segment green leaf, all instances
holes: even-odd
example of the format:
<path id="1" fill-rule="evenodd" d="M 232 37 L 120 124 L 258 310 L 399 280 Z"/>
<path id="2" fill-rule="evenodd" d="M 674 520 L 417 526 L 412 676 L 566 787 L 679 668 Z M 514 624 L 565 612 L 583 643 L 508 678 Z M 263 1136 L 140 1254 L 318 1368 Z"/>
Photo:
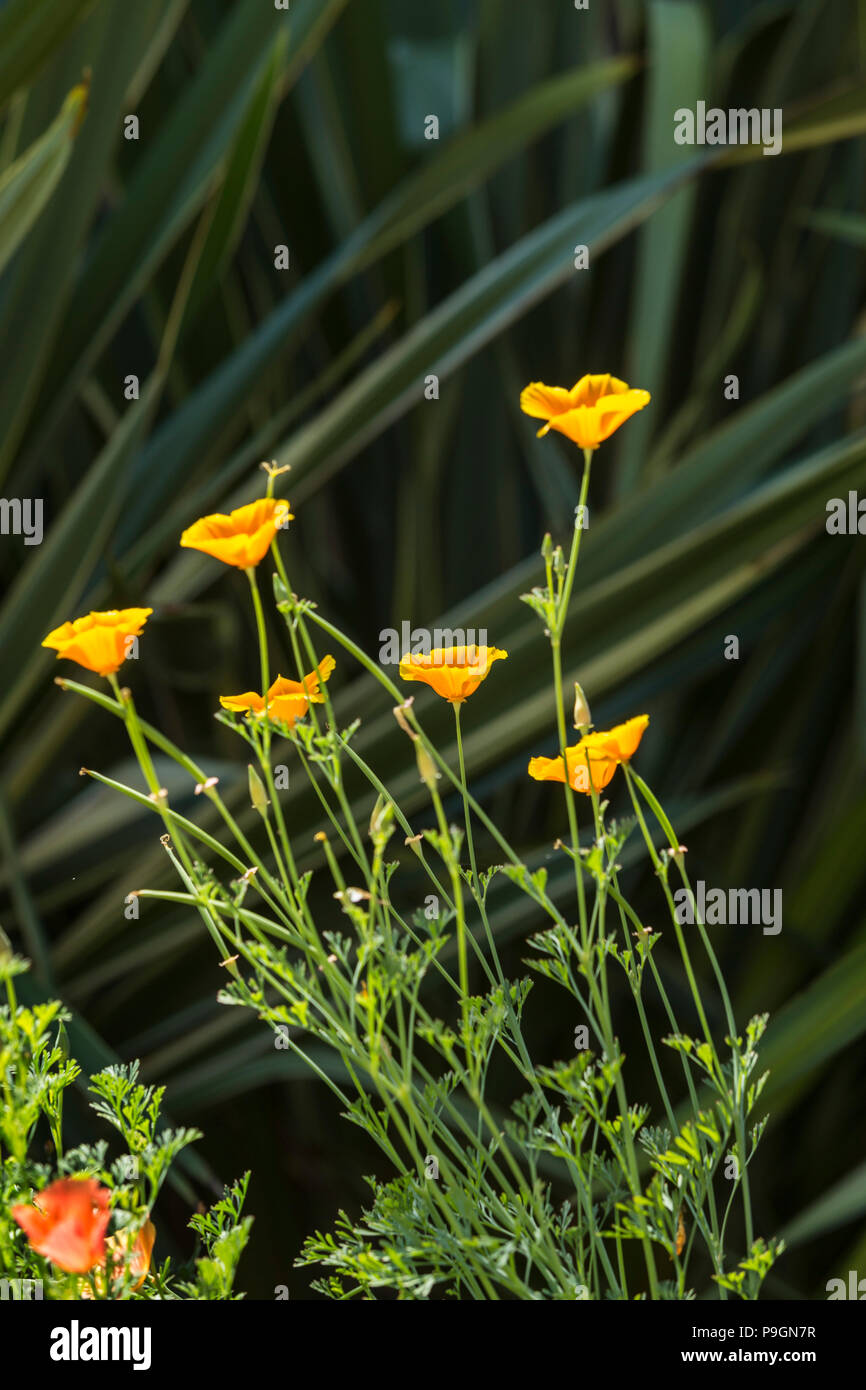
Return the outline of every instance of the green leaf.
<path id="1" fill-rule="evenodd" d="M 788 1248 L 813 1240 L 832 1230 L 858 1219 L 866 1213 L 866 1162 L 849 1173 L 812 1203 L 784 1228 L 781 1234 Z"/>
<path id="2" fill-rule="evenodd" d="M 657 395 L 665 382 L 675 313 L 687 260 L 684 253 L 692 224 L 696 191 L 694 185 L 681 190 L 647 220 L 638 237 L 636 283 L 628 335 L 627 377 L 630 383 Z M 707 90 L 711 38 L 707 16 L 700 5 L 682 5 L 673 0 L 652 0 L 648 7 L 649 65 L 643 121 L 644 141 L 643 168 L 649 172 L 690 161 L 693 151 L 673 141 L 672 111 L 683 107 L 691 109 Z M 617 476 L 617 495 L 626 495 L 634 486 L 658 416 L 644 410 L 624 434 Z"/>
<path id="3" fill-rule="evenodd" d="M 787 155 L 811 148 L 858 137 L 866 132 L 866 96 L 861 83 L 854 88 L 815 99 L 789 122 L 783 124 L 781 153 Z M 746 163 L 762 158 L 765 149 L 760 143 L 730 147 L 718 157 L 717 163 L 722 166 Z"/>
<path id="4" fill-rule="evenodd" d="M 103 0 L 67 43 L 66 65 L 80 73 L 86 66 L 92 69 L 87 118 L 79 134 L 60 185 L 16 257 L 12 279 L 8 271 L 0 300 L 0 341 L 15 343 L 15 353 L 8 356 L 0 382 L 0 480 L 8 473 L 37 398 L 73 280 L 79 268 L 84 240 L 104 193 L 107 170 L 122 127 L 127 92 L 157 18 L 161 16 L 165 0 L 142 0 L 131 8 L 125 0 Z M 51 375 L 49 395 L 63 394 L 64 377 Z M 50 84 L 58 89 L 57 104 L 69 85 L 65 75 Z"/>
<path id="5" fill-rule="evenodd" d="M 41 640 L 55 624 L 76 615 L 71 612 L 115 524 L 123 496 L 132 450 L 142 437 L 161 384 L 155 374 L 145 385 L 139 400 L 132 404 L 116 431 L 60 515 L 49 528 L 46 540 L 21 572 L 0 612 L 0 665 L 15 676 L 6 683 L 0 707 L 0 731 L 4 730 L 17 712 L 40 667 L 46 666 L 46 655 L 40 649 Z M 64 575 L 64 586 L 58 587 L 57 574 Z"/>
<path id="6" fill-rule="evenodd" d="M 288 32 L 281 29 L 272 45 L 229 154 L 216 206 L 191 291 L 187 316 L 191 321 L 203 300 L 217 283 L 235 249 L 242 232 L 259 179 L 263 159 L 272 128 L 288 46 Z"/>
<path id="7" fill-rule="evenodd" d="M 821 1069 L 842 1050 L 861 1037 L 866 1029 L 866 945 L 859 945 L 848 952 L 785 1005 L 770 1023 L 760 1054 L 761 1067 L 770 1071 L 770 1078 L 762 1095 L 762 1103 L 771 1114 L 778 1113 L 789 1105 L 804 1088 L 815 1085 Z"/>
<path id="8" fill-rule="evenodd" d="M 804 225 L 859 248 L 866 246 L 866 217 L 843 212 L 828 211 L 817 211 L 802 218 Z"/>
<path id="9" fill-rule="evenodd" d="M 56 50 L 66 41 L 73 28 L 78 25 L 97 0 L 29 0 L 8 0 L 0 12 L 0 109 L 14 92 L 30 83 Z"/>
<path id="10" fill-rule="evenodd" d="M 58 184 L 70 158 L 74 139 L 85 112 L 87 100 L 87 87 L 83 84 L 71 89 L 56 119 L 42 137 L 25 151 L 0 177 L 0 272 L 4 267 L 39 216 Z"/>

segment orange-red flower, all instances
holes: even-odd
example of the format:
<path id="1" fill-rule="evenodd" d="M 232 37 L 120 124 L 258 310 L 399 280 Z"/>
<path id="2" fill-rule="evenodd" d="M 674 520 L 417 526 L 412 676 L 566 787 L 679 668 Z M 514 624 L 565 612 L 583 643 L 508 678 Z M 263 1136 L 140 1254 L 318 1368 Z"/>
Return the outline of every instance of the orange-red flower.
<path id="1" fill-rule="evenodd" d="M 647 714 L 633 718 L 605 732 L 596 732 L 585 735 L 577 744 L 565 750 L 569 784 L 576 790 L 589 795 L 592 790 L 600 791 L 610 783 L 618 764 L 629 762 L 636 751 L 649 721 Z M 530 760 L 528 772 L 535 780 L 566 782 L 562 756 L 555 758 L 535 757 Z"/>
<path id="2" fill-rule="evenodd" d="M 507 652 L 494 647 L 472 645 L 433 649 L 428 653 L 405 656 L 400 662 L 399 673 L 402 680 L 423 682 L 452 704 L 460 704 L 473 693 L 487 676 L 494 661 L 507 658 Z"/>
<path id="3" fill-rule="evenodd" d="M 303 717 L 308 711 L 309 704 L 325 702 L 321 684 L 327 681 L 335 668 L 335 659 L 331 656 L 326 656 L 314 671 L 305 676 L 302 681 L 295 681 L 279 676 L 269 688 L 267 698 L 267 713 L 270 719 L 282 722 L 291 728 L 297 719 Z M 256 692 L 246 692 L 238 695 L 220 697 L 220 704 L 225 708 L 234 711 L 265 715 L 266 700 Z"/>
<path id="4" fill-rule="evenodd" d="M 182 547 L 197 549 L 235 567 L 247 569 L 257 566 L 265 556 L 278 530 L 293 518 L 288 502 L 283 499 L 264 498 L 234 510 L 228 515 L 217 513 L 201 518 L 183 532 L 180 543 Z"/>
<path id="5" fill-rule="evenodd" d="M 32 1248 L 67 1272 L 84 1274 L 105 1261 L 105 1233 L 110 1217 L 108 1205 L 111 1192 L 92 1178 L 64 1178 L 56 1181 L 43 1191 L 36 1194 L 32 1205 L 18 1204 L 12 1207 L 11 1214 L 27 1235 Z"/>
<path id="6" fill-rule="evenodd" d="M 150 608 L 132 608 L 102 612 L 92 612 L 87 616 L 63 624 L 48 634 L 41 645 L 57 651 L 58 657 L 73 660 L 85 668 L 104 676 L 115 673 L 130 654 L 131 641 L 140 634 L 148 618 L 154 611 Z"/>
<path id="7" fill-rule="evenodd" d="M 106 1242 L 106 1251 L 112 1253 L 114 1262 L 112 1268 L 113 1278 L 121 1278 L 130 1272 L 136 1279 L 129 1287 L 130 1291 L 136 1291 L 144 1282 L 149 1271 L 156 1232 L 153 1223 L 147 1220 L 132 1243 L 131 1253 L 127 1259 L 130 1243 L 128 1232 L 121 1232 L 108 1238 Z M 105 1269 L 90 1272 L 96 1291 L 95 1295 L 90 1282 L 85 1280 L 79 1281 L 77 1293 L 81 1300 L 92 1300 L 95 1296 L 106 1298 L 109 1292 Z"/>
<path id="8" fill-rule="evenodd" d="M 629 418 L 650 402 L 650 392 L 629 388 L 625 382 L 609 374 L 584 376 L 569 390 L 534 381 L 522 391 L 520 401 L 521 409 L 528 415 L 546 421 L 538 433 L 539 437 L 553 429 L 567 437 L 583 449 L 594 450 Z"/>

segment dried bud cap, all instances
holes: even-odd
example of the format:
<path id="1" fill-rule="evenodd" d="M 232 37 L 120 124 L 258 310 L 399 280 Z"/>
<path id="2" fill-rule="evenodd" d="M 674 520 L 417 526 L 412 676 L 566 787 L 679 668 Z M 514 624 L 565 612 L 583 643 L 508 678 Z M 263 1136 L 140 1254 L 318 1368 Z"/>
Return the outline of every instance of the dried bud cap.
<path id="1" fill-rule="evenodd" d="M 575 697 L 573 722 L 575 728 L 581 730 L 589 728 L 592 722 L 590 709 L 585 695 L 579 683 L 574 681 Z"/>
<path id="2" fill-rule="evenodd" d="M 2 927 L 0 927 L 0 966 L 7 965 L 12 959 L 14 953 L 12 947 L 11 942 Z"/>
<path id="3" fill-rule="evenodd" d="M 547 532 L 544 537 L 541 550 L 541 554 L 546 563 L 551 562 L 553 551 L 553 545 L 551 533 Z"/>
<path id="4" fill-rule="evenodd" d="M 281 466 L 277 464 L 275 459 L 270 461 L 263 461 L 260 465 L 261 469 L 265 471 L 271 479 L 291 470 L 291 465 L 286 464 Z"/>
<path id="5" fill-rule="evenodd" d="M 414 742 L 418 736 L 411 728 L 406 720 L 404 712 L 410 709 L 413 703 L 414 697 L 410 697 L 400 705 L 393 708 L 393 714 L 399 726 Z"/>
<path id="6" fill-rule="evenodd" d="M 263 819 L 267 819 L 269 803 L 262 780 L 251 763 L 248 767 L 248 780 L 251 802 L 254 809 L 260 814 Z"/>
<path id="7" fill-rule="evenodd" d="M 347 887 L 346 889 L 335 892 L 332 896 L 337 900 L 343 902 L 344 900 L 353 905 L 357 905 L 363 901 L 371 899 L 371 895 L 368 891 L 352 887 Z"/>

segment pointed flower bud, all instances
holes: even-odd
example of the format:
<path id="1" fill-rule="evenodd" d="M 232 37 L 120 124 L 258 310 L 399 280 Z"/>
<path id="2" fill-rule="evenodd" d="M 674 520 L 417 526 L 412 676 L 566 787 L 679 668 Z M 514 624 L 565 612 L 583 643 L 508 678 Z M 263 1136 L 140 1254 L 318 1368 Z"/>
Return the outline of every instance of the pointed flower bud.
<path id="1" fill-rule="evenodd" d="M 248 770 L 249 789 L 252 806 L 265 820 L 268 815 L 268 808 L 269 802 L 262 781 L 254 767 L 250 764 Z"/>
<path id="2" fill-rule="evenodd" d="M 590 727 L 592 722 L 590 709 L 585 695 L 579 683 L 574 681 L 575 698 L 573 722 L 575 728 L 581 730 Z"/>

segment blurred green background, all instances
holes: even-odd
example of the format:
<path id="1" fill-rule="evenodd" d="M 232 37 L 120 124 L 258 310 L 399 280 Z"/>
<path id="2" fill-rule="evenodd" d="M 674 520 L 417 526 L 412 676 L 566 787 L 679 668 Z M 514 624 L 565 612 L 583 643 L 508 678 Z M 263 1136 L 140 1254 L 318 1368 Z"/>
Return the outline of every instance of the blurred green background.
<path id="1" fill-rule="evenodd" d="M 5 535 L 0 546 L 0 921 L 34 965 L 30 995 L 59 994 L 75 1014 L 71 1043 L 85 1066 L 140 1055 L 148 1079 L 167 1083 L 167 1111 L 206 1132 L 183 1182 L 164 1199 L 157 1255 L 188 1248 L 187 1206 L 214 1183 L 251 1167 L 250 1209 L 258 1218 L 239 1283 L 263 1299 L 280 1283 L 302 1297 L 310 1276 L 291 1267 L 304 1234 L 359 1206 L 381 1161 L 247 1011 L 216 1005 L 221 973 L 199 921 L 152 902 L 130 921 L 123 902 L 131 889 L 172 883 L 156 818 L 78 777 L 81 764 L 140 785 L 118 724 L 51 682 L 81 673 L 38 647 L 48 629 L 91 608 L 152 604 L 139 662 L 124 670 L 142 712 L 220 778 L 230 804 L 248 815 L 244 747 L 213 719 L 218 693 L 251 688 L 258 673 L 254 631 L 243 577 L 176 544 L 197 515 L 242 504 L 262 491 L 261 459 L 291 464 L 284 486 L 297 516 L 284 545 L 293 585 L 375 654 L 387 626 L 477 626 L 511 654 L 466 709 L 467 761 L 475 792 L 532 864 L 546 863 L 566 903 L 569 879 L 550 847 L 563 826 L 562 798 L 525 778 L 528 755 L 555 751 L 548 646 L 519 594 L 539 581 L 541 536 L 569 537 L 579 453 L 519 414 L 519 389 L 532 378 L 569 386 L 584 372 L 610 371 L 653 393 L 652 403 L 597 454 L 579 580 L 566 642 L 567 677 L 583 682 L 598 728 L 646 709 L 652 721 L 638 761 L 688 846 L 692 881 L 784 890 L 784 930 L 713 929 L 739 1021 L 767 1009 L 768 1127 L 752 1177 L 757 1231 L 789 1238 L 766 1294 L 824 1298 L 827 1279 L 866 1269 L 864 836 L 866 832 L 866 619 L 863 540 L 825 533 L 825 503 L 866 484 L 864 274 L 866 4 L 826 0 L 594 0 L 585 12 L 566 0 L 292 0 L 286 12 L 263 0 L 7 0 L 0 8 L 0 468 L 4 498 L 44 498 L 45 540 L 37 548 Z M 362 718 L 359 745 L 421 828 L 428 813 L 411 754 L 376 686 L 340 659 L 333 685 L 342 719 Z M 784 110 L 784 153 L 676 146 L 673 110 L 697 103 Z M 530 1034 L 538 1060 L 569 1056 L 577 1022 L 568 999 L 542 980 L 530 1000 Z M 494 926 L 513 974 L 539 921 L 511 888 L 496 892 Z M 621 989 L 616 1013 L 631 1067 L 630 1099 L 656 1099 L 629 998 Z M 294 774 L 288 804 L 301 865 L 315 867 L 319 807 Z M 626 883 L 649 923 L 661 920 L 657 888 L 634 854 Z M 689 1019 L 678 961 L 663 935 L 659 956 L 674 999 Z M 63 99 L 89 69 L 88 112 L 79 129 Z M 418 709 L 448 745 L 451 713 L 419 695 Z M 166 768 L 175 805 L 208 815 Z M 316 898 L 322 927 L 333 926 L 336 908 L 323 881 Z M 272 621 L 272 661 L 289 675 L 283 631 Z M 426 889 L 407 863 L 400 891 L 419 904 Z M 589 247 L 589 270 L 574 269 L 575 246 Z M 739 636 L 739 660 L 723 659 L 727 636 Z M 275 247 L 288 247 L 289 270 L 275 268 Z"/>

